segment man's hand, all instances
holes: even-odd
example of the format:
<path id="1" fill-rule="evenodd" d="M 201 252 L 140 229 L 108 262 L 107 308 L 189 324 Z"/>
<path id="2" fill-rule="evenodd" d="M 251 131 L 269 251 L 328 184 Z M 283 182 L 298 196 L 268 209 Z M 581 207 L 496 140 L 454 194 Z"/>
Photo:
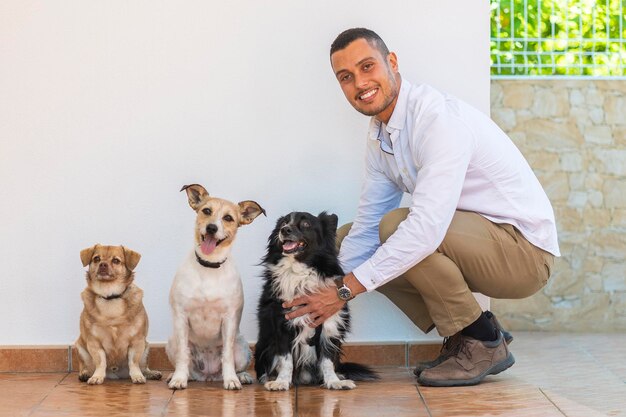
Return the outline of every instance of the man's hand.
<path id="1" fill-rule="evenodd" d="M 333 285 L 323 289 L 319 292 L 311 294 L 307 296 L 298 297 L 290 302 L 286 302 L 281 305 L 285 308 L 290 308 L 296 306 L 300 306 L 284 316 L 288 320 L 308 314 L 310 318 L 309 326 L 313 328 L 317 327 L 330 317 L 342 309 L 345 303 L 345 301 L 339 299 L 337 295 L 337 287 Z"/>
<path id="2" fill-rule="evenodd" d="M 282 304 L 283 308 L 299 307 L 284 316 L 288 320 L 308 314 L 311 320 L 309 326 L 314 328 L 322 324 L 323 322 L 343 308 L 345 301 L 338 298 L 336 285 L 332 285 L 316 293 L 296 298 L 290 302 L 286 302 Z M 365 287 L 357 280 L 353 273 L 349 273 L 344 278 L 344 284 L 350 288 L 354 296 L 366 291 Z"/>

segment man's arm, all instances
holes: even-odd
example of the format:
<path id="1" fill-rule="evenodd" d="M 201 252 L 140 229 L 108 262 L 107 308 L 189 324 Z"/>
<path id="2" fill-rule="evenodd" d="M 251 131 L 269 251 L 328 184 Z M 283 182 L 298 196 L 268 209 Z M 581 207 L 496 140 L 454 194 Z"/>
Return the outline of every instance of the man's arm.
<path id="1" fill-rule="evenodd" d="M 380 244 L 379 231 L 379 224 L 382 217 L 390 211 L 398 207 L 403 194 L 396 184 L 389 179 L 380 167 L 380 158 L 384 158 L 380 153 L 379 142 L 369 140 L 366 157 L 366 177 L 361 192 L 356 216 L 349 233 L 344 239 L 341 245 L 339 257 L 343 270 L 349 272 L 360 265 L 372 256 Z"/>
<path id="2" fill-rule="evenodd" d="M 419 168 L 407 218 L 398 227 L 385 243 L 367 260 L 352 271 L 358 280 L 370 291 L 399 276 L 434 252 L 443 240 L 457 208 L 475 142 L 474 136 L 462 120 L 444 109 L 420 132 L 412 132 L 413 148 L 418 150 L 413 156 L 415 163 Z"/>

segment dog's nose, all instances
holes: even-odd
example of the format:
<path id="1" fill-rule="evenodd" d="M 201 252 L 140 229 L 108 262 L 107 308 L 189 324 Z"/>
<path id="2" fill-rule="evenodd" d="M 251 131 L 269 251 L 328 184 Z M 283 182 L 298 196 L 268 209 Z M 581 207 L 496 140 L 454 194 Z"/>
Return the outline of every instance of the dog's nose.
<path id="1" fill-rule="evenodd" d="M 108 269 L 108 265 L 104 263 L 100 263 L 102 264 L 99 264 L 98 268 L 100 269 L 98 270 L 104 270 Z"/>
<path id="2" fill-rule="evenodd" d="M 281 233 L 284 235 L 288 235 L 292 233 L 292 228 L 288 225 L 286 225 L 281 228 Z"/>
<path id="3" fill-rule="evenodd" d="M 213 235 L 218 231 L 218 227 L 214 224 L 209 224 L 206 228 L 206 230 L 207 234 L 212 235 Z"/>

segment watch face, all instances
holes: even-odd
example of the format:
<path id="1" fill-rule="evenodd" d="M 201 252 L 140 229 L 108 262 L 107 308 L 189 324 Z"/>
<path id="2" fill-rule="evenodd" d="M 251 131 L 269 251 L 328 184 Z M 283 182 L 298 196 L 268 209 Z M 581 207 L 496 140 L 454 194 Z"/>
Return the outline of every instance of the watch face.
<path id="1" fill-rule="evenodd" d="M 338 295 L 340 299 L 345 301 L 349 300 L 352 296 L 352 294 L 349 288 L 345 287 L 343 287 L 338 289 Z"/>

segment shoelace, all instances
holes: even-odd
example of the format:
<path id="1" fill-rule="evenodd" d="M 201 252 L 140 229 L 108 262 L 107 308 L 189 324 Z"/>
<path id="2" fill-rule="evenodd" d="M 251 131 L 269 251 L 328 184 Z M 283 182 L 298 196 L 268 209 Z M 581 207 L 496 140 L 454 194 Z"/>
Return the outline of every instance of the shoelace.
<path id="1" fill-rule="evenodd" d="M 456 348 L 457 350 L 458 351 L 453 354 L 456 356 L 464 355 L 468 358 L 466 359 L 470 359 L 472 358 L 472 354 L 470 348 L 469 348 L 471 343 L 469 338 L 467 338 L 463 337 L 459 343 Z"/>

